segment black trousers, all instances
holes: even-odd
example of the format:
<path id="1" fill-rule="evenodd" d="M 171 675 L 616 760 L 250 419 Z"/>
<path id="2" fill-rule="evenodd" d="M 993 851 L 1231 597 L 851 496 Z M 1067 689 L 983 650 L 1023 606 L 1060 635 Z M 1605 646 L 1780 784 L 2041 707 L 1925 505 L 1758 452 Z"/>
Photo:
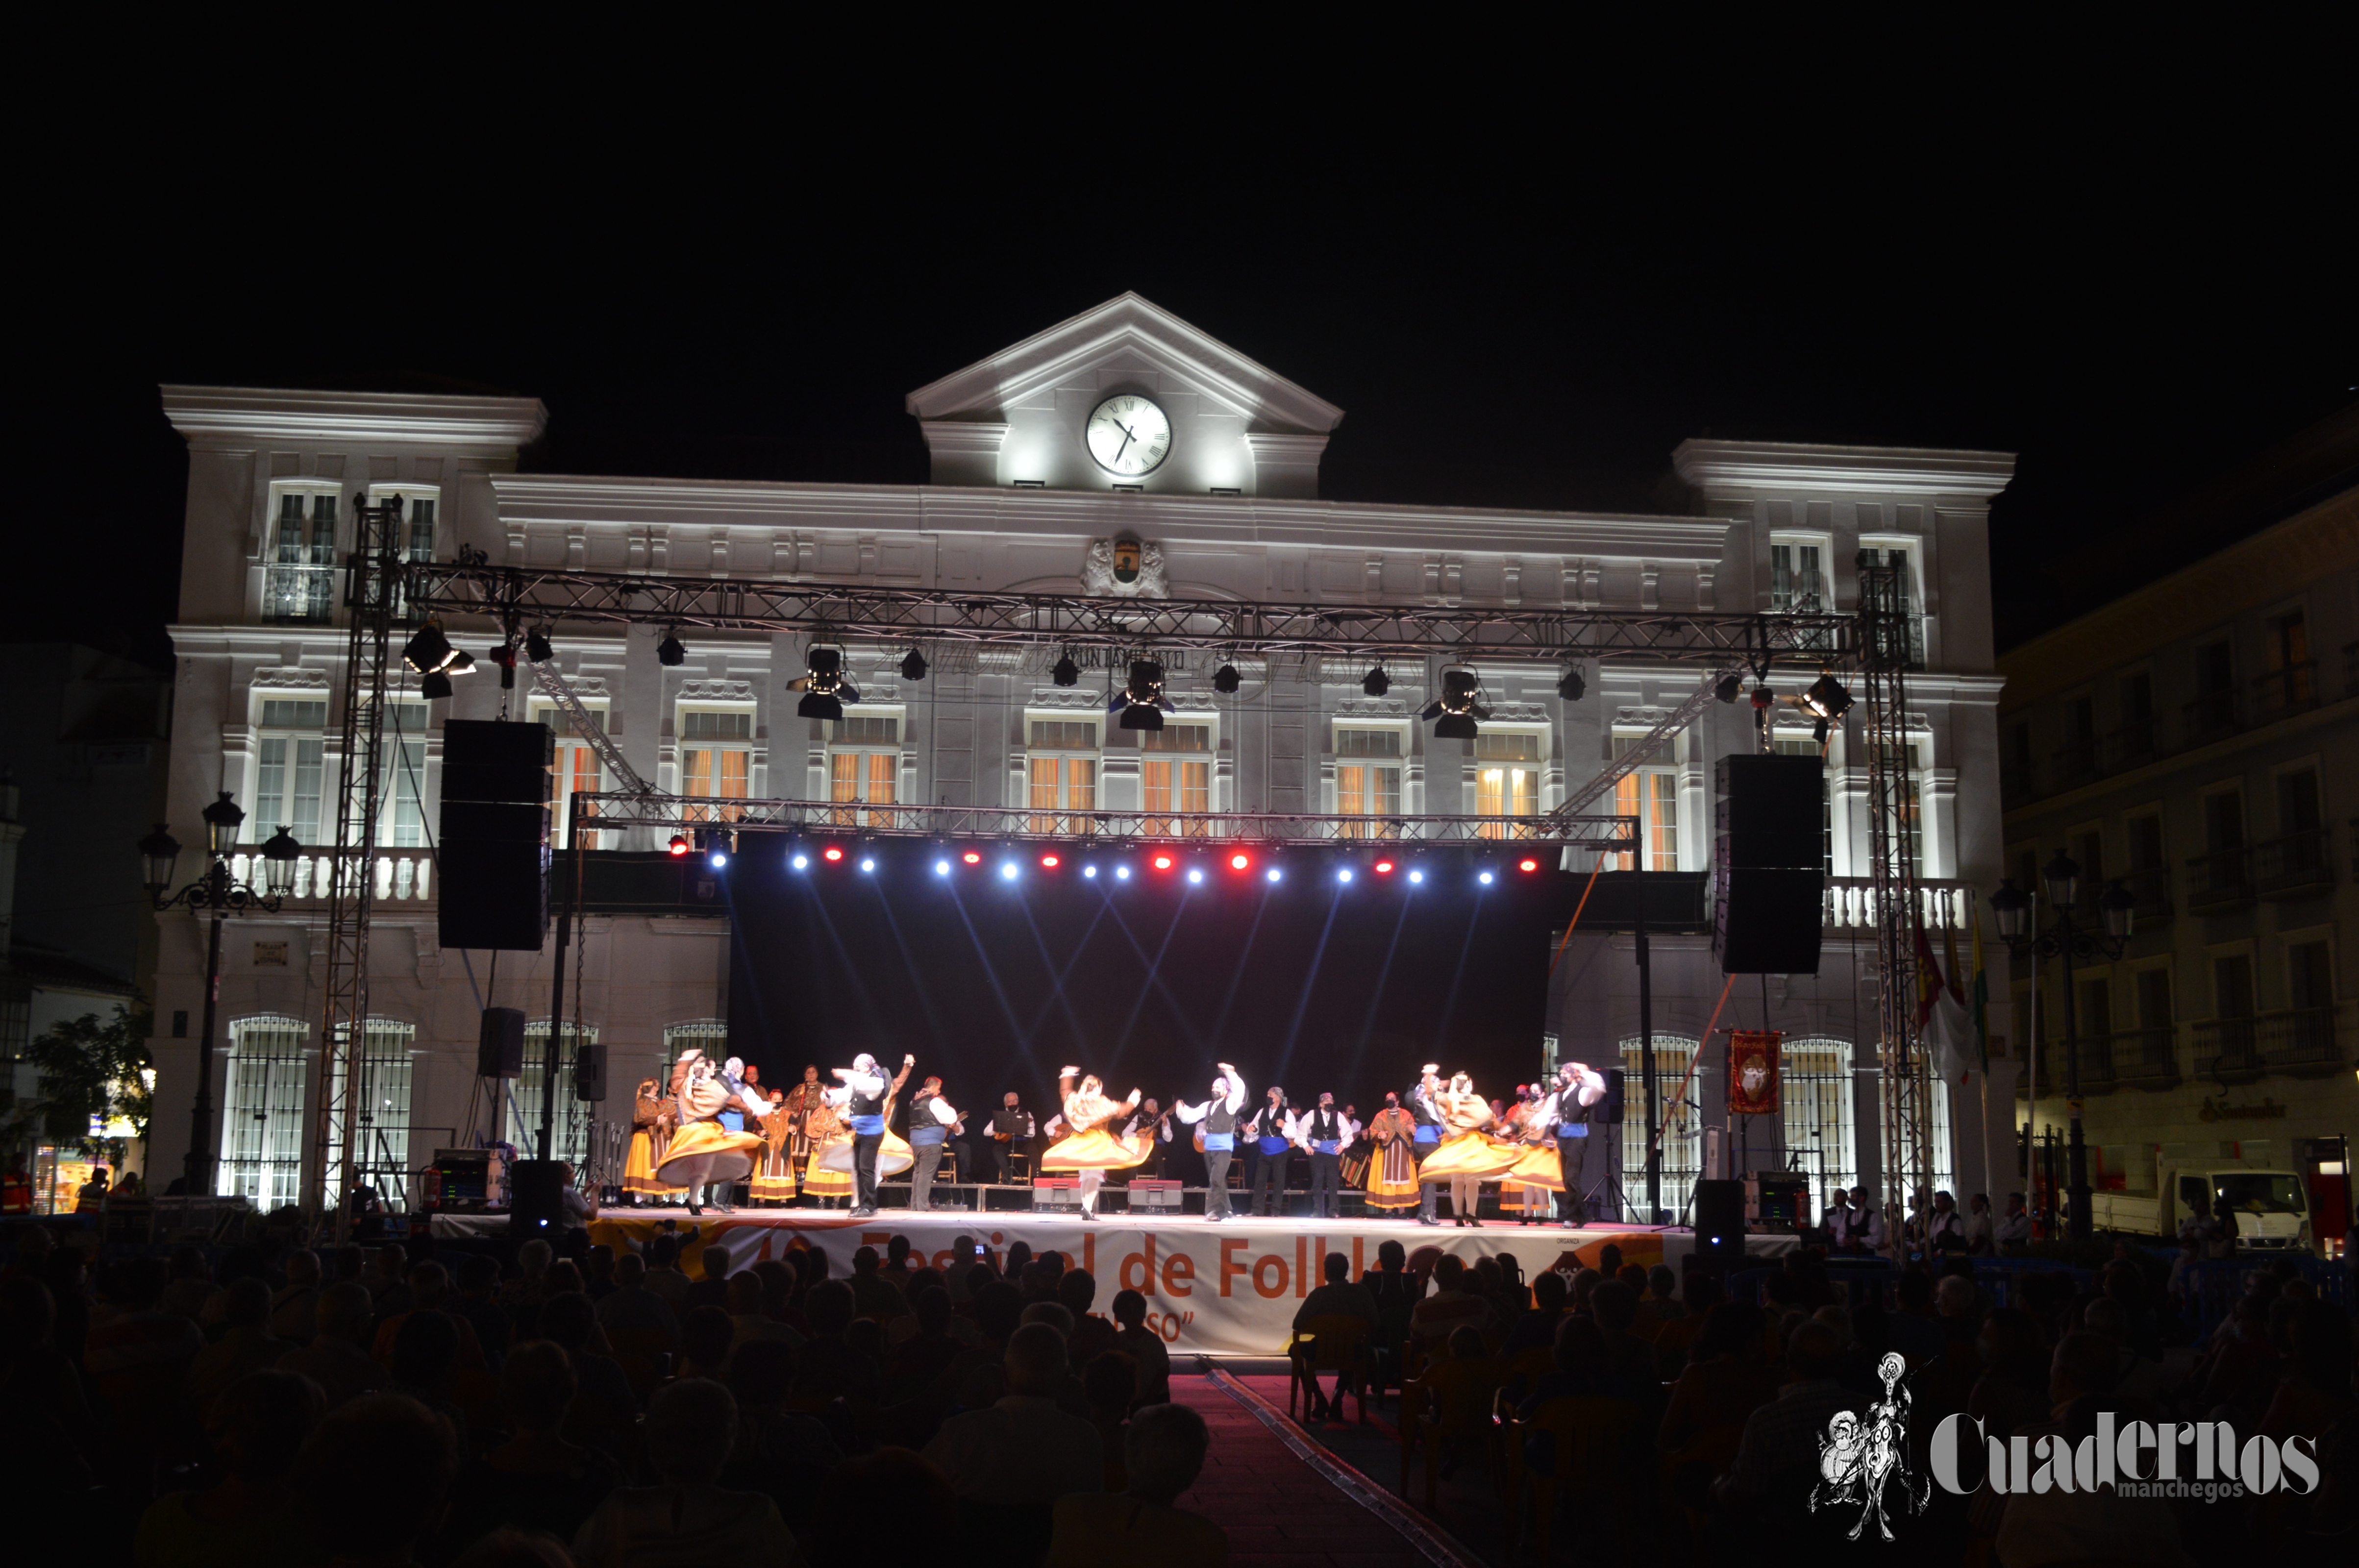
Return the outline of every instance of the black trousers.
<path id="1" fill-rule="evenodd" d="M 1340 1218 L 1340 1153 L 1326 1153 L 1314 1151 L 1310 1157 L 1310 1186 L 1311 1217 L 1317 1218 Z"/>
<path id="2" fill-rule="evenodd" d="M 1438 1187 L 1433 1184 L 1421 1182 L 1419 1191 L 1419 1217 L 1426 1219 L 1436 1219 Z M 1439 1147 L 1438 1143 L 1416 1143 L 1412 1142 L 1413 1156 L 1421 1174 L 1421 1167 L 1430 1154 Z"/>
<path id="3" fill-rule="evenodd" d="M 1564 1190 L 1557 1195 L 1557 1209 L 1560 1219 L 1585 1219 L 1589 1217 L 1589 1193 L 1587 1189 L 1586 1163 L 1590 1147 L 1596 1140 L 1593 1131 L 1590 1137 L 1559 1138 L 1560 1173 Z"/>
<path id="4" fill-rule="evenodd" d="M 931 1208 L 930 1187 L 942 1156 L 944 1144 L 938 1141 L 913 1146 L 914 1161 L 910 1203 L 911 1210 L 922 1212 Z"/>
<path id="5" fill-rule="evenodd" d="M 1014 1157 L 1021 1152 L 1021 1142 L 1012 1140 L 1004 1143 L 992 1137 L 987 1145 L 992 1152 L 995 1182 L 1006 1185 L 1013 1181 Z"/>
<path id="6" fill-rule="evenodd" d="M 1207 1176 L 1207 1191 L 1205 1213 L 1208 1217 L 1231 1216 L 1232 1212 L 1228 1195 L 1228 1175 L 1234 1156 L 1231 1151 L 1207 1150 L 1203 1155 Z"/>
<path id="7" fill-rule="evenodd" d="M 854 1208 L 874 1210 L 877 1206 L 877 1172 L 878 1157 L 884 1135 L 880 1132 L 873 1134 L 854 1134 L 853 1157 L 855 1189 Z"/>
<path id="8" fill-rule="evenodd" d="M 1261 1157 L 1255 1177 L 1253 1208 L 1254 1214 L 1274 1216 L 1283 1213 L 1286 1178 L 1290 1158 L 1290 1151 L 1282 1151 L 1275 1155 L 1266 1154 Z"/>

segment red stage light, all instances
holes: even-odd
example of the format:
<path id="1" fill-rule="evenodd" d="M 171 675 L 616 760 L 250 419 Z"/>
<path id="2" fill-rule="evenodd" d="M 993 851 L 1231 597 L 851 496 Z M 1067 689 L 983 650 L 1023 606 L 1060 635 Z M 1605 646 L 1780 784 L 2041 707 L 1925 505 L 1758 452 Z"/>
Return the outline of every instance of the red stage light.
<path id="1" fill-rule="evenodd" d="M 1248 855 L 1242 851 L 1233 854 L 1228 862 L 1233 870 L 1240 871 L 1247 870 L 1251 862 Z"/>
<path id="2" fill-rule="evenodd" d="M 1536 858 L 1527 857 L 1518 861 L 1518 870 L 1527 873 L 1537 871 L 1539 868 L 1539 862 Z"/>
<path id="3" fill-rule="evenodd" d="M 669 853 L 675 858 L 686 857 L 691 847 L 690 839 L 686 836 L 676 834 L 669 839 Z"/>
<path id="4" fill-rule="evenodd" d="M 1158 871 L 1169 871 L 1174 863 L 1172 857 L 1168 854 L 1156 854 L 1152 860 L 1152 866 Z"/>
<path id="5" fill-rule="evenodd" d="M 1390 874 L 1395 869 L 1395 863 L 1390 858 L 1384 858 L 1375 861 L 1374 870 L 1379 874 Z"/>
<path id="6" fill-rule="evenodd" d="M 979 864 L 983 858 L 979 851 L 971 849 L 963 852 L 962 859 L 964 863 L 971 866 Z"/>
<path id="7" fill-rule="evenodd" d="M 823 858 L 832 862 L 840 862 L 843 859 L 844 851 L 839 847 L 832 846 L 823 850 Z"/>
<path id="8" fill-rule="evenodd" d="M 1056 869 L 1060 863 L 1060 857 L 1052 852 L 1041 856 L 1039 862 L 1044 869 Z"/>

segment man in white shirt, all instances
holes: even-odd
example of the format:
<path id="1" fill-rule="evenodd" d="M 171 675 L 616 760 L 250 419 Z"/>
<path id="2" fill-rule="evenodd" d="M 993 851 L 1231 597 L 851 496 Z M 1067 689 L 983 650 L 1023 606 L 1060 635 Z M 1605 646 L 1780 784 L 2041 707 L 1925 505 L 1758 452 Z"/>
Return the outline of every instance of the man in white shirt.
<path id="1" fill-rule="evenodd" d="M 1256 1158 L 1249 1160 L 1247 1184 L 1252 1191 L 1252 1207 L 1254 1215 L 1274 1217 L 1283 1213 L 1288 1172 L 1293 1152 L 1299 1141 L 1296 1116 L 1288 1108 L 1284 1090 L 1273 1084 L 1266 1092 L 1267 1100 L 1244 1130 Z"/>
<path id="2" fill-rule="evenodd" d="M 1060 1410 L 1056 1397 L 1067 1375 L 1064 1338 L 1048 1323 L 1032 1323 L 1017 1328 L 1008 1340 L 1004 1357 L 1007 1393 L 988 1408 L 949 1417 L 922 1453 L 942 1473 L 959 1498 L 998 1505 L 1047 1504 L 1071 1493 L 1103 1490 L 1103 1442 L 1091 1422 Z"/>
<path id="3" fill-rule="evenodd" d="M 877 1159 L 886 1129 L 885 1106 L 886 1098 L 900 1088 L 914 1065 L 914 1055 L 906 1055 L 899 1075 L 887 1080 L 875 1056 L 862 1052 L 852 1067 L 832 1069 L 842 1085 L 826 1092 L 828 1105 L 840 1109 L 853 1131 L 853 1162 L 856 1197 L 849 1217 L 864 1218 L 877 1213 Z"/>
<path id="4" fill-rule="evenodd" d="M 1871 1253 L 1883 1250 L 1886 1238 L 1886 1221 L 1879 1207 L 1871 1204 L 1864 1187 L 1854 1187 L 1851 1193 L 1851 1218 L 1848 1225 L 1844 1250 L 1854 1253 Z"/>
<path id="5" fill-rule="evenodd" d="M 1147 1157 L 1132 1173 L 1158 1179 L 1163 1176 L 1166 1157 L 1172 1135 L 1169 1118 L 1160 1108 L 1158 1099 L 1147 1098 L 1125 1123 L 1122 1135 L 1126 1139 L 1152 1130 L 1152 1141 Z"/>
<path id="6" fill-rule="evenodd" d="M 1220 1063 L 1221 1076 L 1212 1080 L 1211 1098 L 1197 1104 L 1175 1103 L 1174 1113 L 1181 1123 L 1203 1122 L 1204 1155 L 1207 1173 L 1206 1220 L 1215 1222 L 1230 1217 L 1231 1210 L 1227 1195 L 1227 1176 L 1234 1155 L 1238 1113 L 1246 1094 L 1245 1087 L 1232 1064 Z"/>
<path id="7" fill-rule="evenodd" d="M 929 1189 L 948 1139 L 954 1133 L 963 1133 L 963 1125 L 959 1114 L 940 1094 L 941 1081 L 939 1076 L 928 1076 L 911 1101 L 908 1136 L 914 1162 L 909 1207 L 915 1212 L 929 1212 L 933 1207 Z"/>
<path id="8" fill-rule="evenodd" d="M 2026 1206 L 2024 1195 L 2019 1192 L 2008 1193 L 2006 1213 L 1997 1220 L 1994 1228 L 1995 1238 L 2002 1251 L 2010 1254 L 2019 1253 L 2032 1240 L 2032 1221 Z"/>
<path id="9" fill-rule="evenodd" d="M 1349 1140 L 1342 1114 L 1336 1110 L 1332 1093 L 1321 1092 L 1316 1109 L 1295 1119 L 1296 1144 L 1310 1156 L 1311 1218 L 1340 1218 L 1340 1154 Z"/>
<path id="10" fill-rule="evenodd" d="M 1614 1152 L 1604 1147 L 1608 1140 L 1603 1136 L 1593 1138 L 1593 1109 L 1605 1099 L 1608 1087 L 1603 1076 L 1581 1062 L 1566 1061 L 1538 1100 L 1527 1121 L 1556 1140 L 1562 1189 L 1558 1195 L 1560 1222 L 1571 1228 L 1585 1225 L 1593 1188 L 1599 1183 L 1587 1174 L 1587 1165 L 1594 1159 L 1602 1175 Z"/>

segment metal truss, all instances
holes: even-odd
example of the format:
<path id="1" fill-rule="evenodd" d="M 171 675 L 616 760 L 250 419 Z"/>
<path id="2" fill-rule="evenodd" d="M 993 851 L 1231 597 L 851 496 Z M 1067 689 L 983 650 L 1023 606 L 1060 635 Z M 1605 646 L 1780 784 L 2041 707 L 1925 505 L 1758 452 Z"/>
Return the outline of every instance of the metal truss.
<path id="1" fill-rule="evenodd" d="M 1622 816 L 1527 817 L 1141 812 L 934 806 L 874 806 L 788 799 L 731 800 L 619 791 L 574 795 L 575 822 L 603 828 L 638 827 L 867 836 L 872 838 L 1095 844 L 1110 849 L 1167 846 L 1365 849 L 1449 847 L 1508 854 L 1522 851 L 1631 852 L 1638 843 L 1638 818 Z"/>
<path id="2" fill-rule="evenodd" d="M 1716 695 L 1719 683 L 1726 676 L 1741 673 L 1745 666 L 1741 663 L 1712 670 L 1678 708 L 1657 722 L 1645 736 L 1636 739 L 1557 808 L 1541 818 L 1544 823 L 1575 819 L 1589 807 L 1612 793 L 1621 780 L 1649 761 L 1658 751 L 1695 721 Z"/>
<path id="3" fill-rule="evenodd" d="M 565 714 L 572 733 L 589 744 L 611 776 L 621 783 L 625 795 L 641 796 L 653 793 L 606 732 L 597 715 L 582 703 L 553 659 L 537 664 L 527 660 L 537 687 Z"/>
<path id="4" fill-rule="evenodd" d="M 1433 654 L 1458 658 L 1538 661 L 1603 656 L 1708 660 L 1723 668 L 1745 655 L 1789 654 L 1841 660 L 1852 645 L 1857 623 L 1851 616 L 1415 605 L 1350 605 L 1163 599 L 1114 599 L 1072 594 L 906 589 L 830 582 L 678 577 L 416 562 L 403 568 L 405 603 L 443 615 L 487 615 L 508 626 L 523 622 L 658 625 L 791 633 L 897 645 L 930 642 L 1020 645 L 1048 643 L 1350 655 Z"/>

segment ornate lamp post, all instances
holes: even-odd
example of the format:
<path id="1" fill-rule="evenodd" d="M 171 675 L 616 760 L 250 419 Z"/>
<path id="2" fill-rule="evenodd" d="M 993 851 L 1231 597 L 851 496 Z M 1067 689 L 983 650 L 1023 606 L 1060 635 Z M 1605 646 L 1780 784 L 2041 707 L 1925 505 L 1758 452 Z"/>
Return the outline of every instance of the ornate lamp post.
<path id="1" fill-rule="evenodd" d="M 207 830 L 207 865 L 197 880 L 175 892 L 167 892 L 181 848 L 161 823 L 137 845 L 146 863 L 145 884 L 158 912 L 180 905 L 212 912 L 208 962 L 190 1140 L 185 1165 L 186 1185 L 190 1196 L 203 1195 L 211 1190 L 212 1168 L 212 1063 L 220 976 L 223 923 L 227 914 L 256 908 L 275 914 L 292 884 L 301 849 L 284 825 L 260 850 L 267 891 L 258 891 L 234 879 L 229 866 L 245 815 L 227 791 L 201 813 Z"/>
<path id="2" fill-rule="evenodd" d="M 2135 898 L 2118 880 L 2109 882 L 2097 903 L 2103 931 L 2083 927 L 2072 917 L 2082 872 L 2079 864 L 2060 849 L 2040 872 L 2056 915 L 2046 934 L 2036 931 L 2031 915 L 2031 900 L 2008 879 L 1990 900 L 1999 935 L 2013 954 L 2032 953 L 2037 984 L 2037 961 L 2052 956 L 2061 959 L 2068 1119 L 2068 1219 L 2072 1239 L 2084 1242 L 2092 1234 L 2093 1217 L 2083 1129 L 2073 975 L 2074 960 L 2119 959 L 2131 934 Z"/>

